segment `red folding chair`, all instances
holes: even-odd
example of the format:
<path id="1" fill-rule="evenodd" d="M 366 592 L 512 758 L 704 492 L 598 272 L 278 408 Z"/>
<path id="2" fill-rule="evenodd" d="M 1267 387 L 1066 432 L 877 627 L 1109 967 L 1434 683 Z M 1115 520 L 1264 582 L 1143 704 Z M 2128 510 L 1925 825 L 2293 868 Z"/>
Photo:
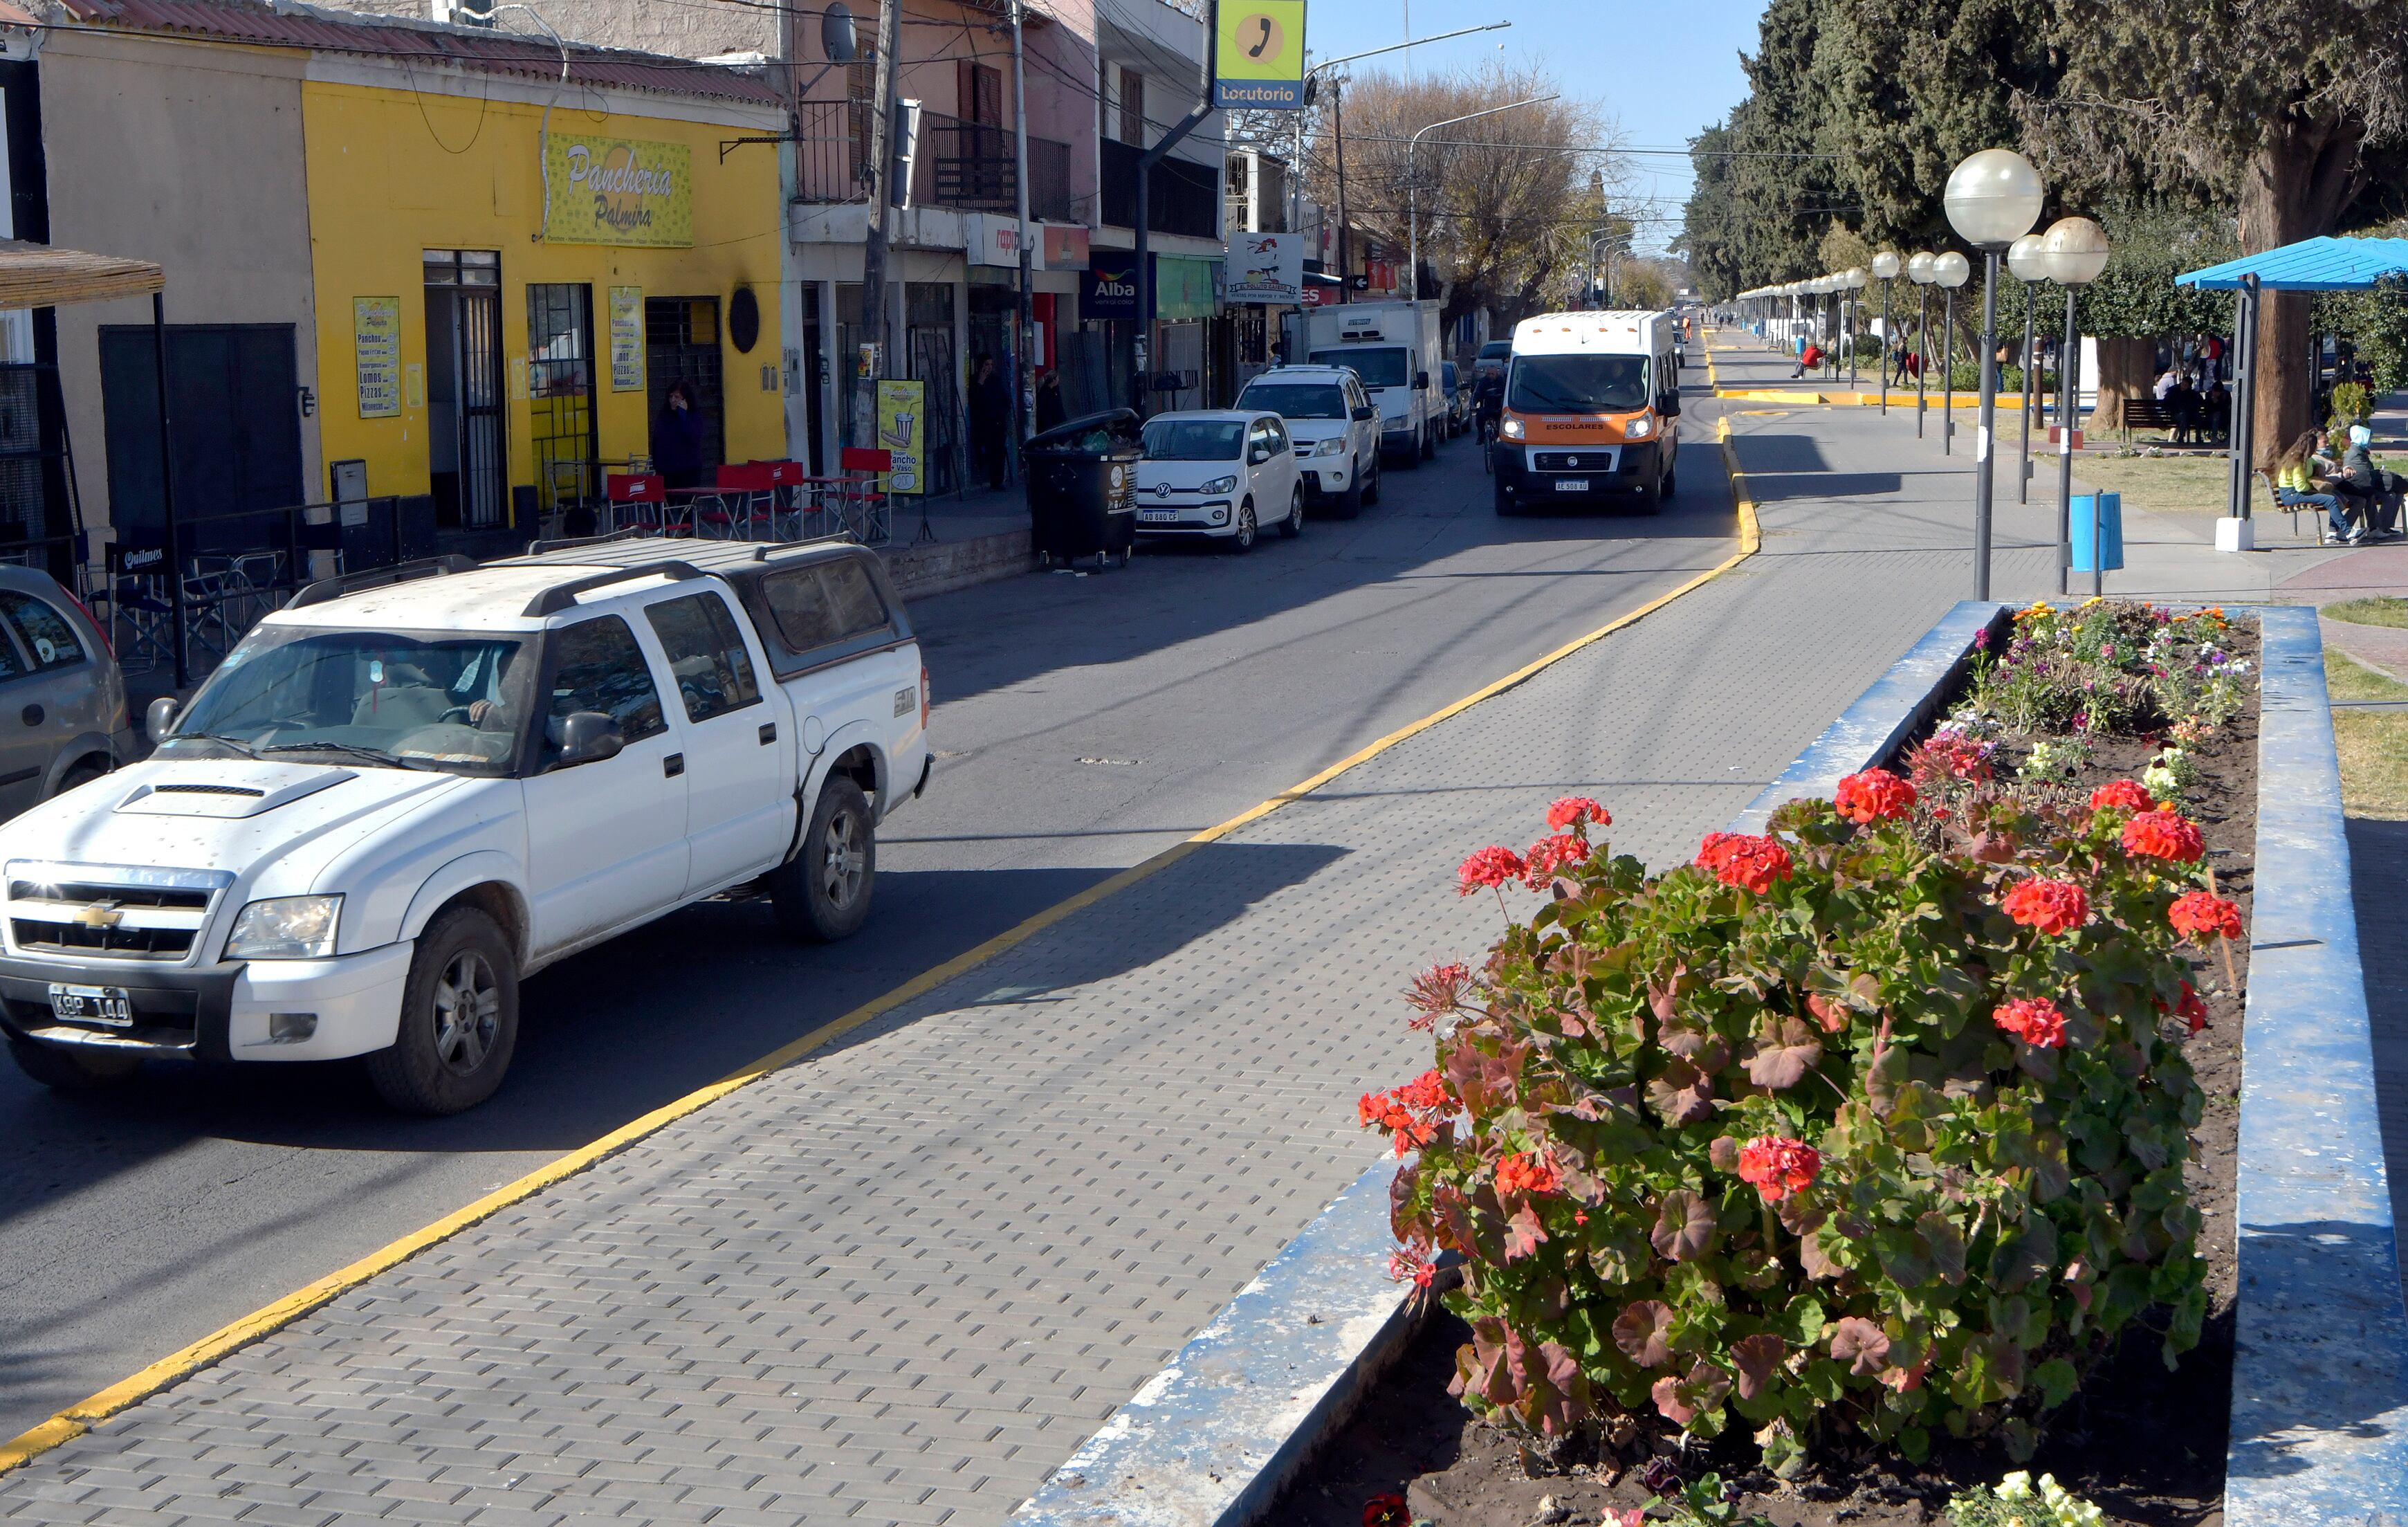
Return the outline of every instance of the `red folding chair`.
<path id="1" fill-rule="evenodd" d="M 607 534 L 632 524 L 662 526 L 666 492 L 665 479 L 657 474 L 610 474 L 605 478 L 606 497 L 612 523 L 604 528 Z"/>
<path id="2" fill-rule="evenodd" d="M 770 507 L 776 486 L 767 463 L 725 464 L 715 469 L 712 492 L 695 500 L 695 534 L 721 539 L 752 540 L 756 534 L 774 539 L 775 529 Z"/>

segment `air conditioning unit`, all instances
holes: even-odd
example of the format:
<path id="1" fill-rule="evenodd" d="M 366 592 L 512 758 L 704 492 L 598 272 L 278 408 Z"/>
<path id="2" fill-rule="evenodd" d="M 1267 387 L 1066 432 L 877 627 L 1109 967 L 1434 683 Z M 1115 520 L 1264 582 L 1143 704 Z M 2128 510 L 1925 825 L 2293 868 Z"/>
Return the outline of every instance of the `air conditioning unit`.
<path id="1" fill-rule="evenodd" d="M 433 18 L 436 22 L 466 26 L 490 27 L 494 24 L 494 0 L 430 0 Z"/>

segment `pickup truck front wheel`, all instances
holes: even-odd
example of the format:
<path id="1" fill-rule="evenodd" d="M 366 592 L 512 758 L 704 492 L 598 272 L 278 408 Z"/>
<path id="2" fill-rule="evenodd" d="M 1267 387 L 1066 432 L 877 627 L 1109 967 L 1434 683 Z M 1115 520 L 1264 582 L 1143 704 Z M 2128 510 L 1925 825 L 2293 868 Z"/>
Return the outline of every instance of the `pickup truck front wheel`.
<path id="1" fill-rule="evenodd" d="M 399 1111 L 425 1115 L 453 1115 L 482 1102 L 497 1089 L 514 1052 L 519 1015 L 518 975 L 510 943 L 487 913 L 461 905 L 438 915 L 419 937 L 405 987 L 396 1044 L 366 1059 L 368 1077 L 384 1102 Z"/>
<path id="2" fill-rule="evenodd" d="M 781 931 L 790 937 L 813 942 L 834 942 L 851 936 L 865 921 L 874 884 L 876 854 L 873 820 L 867 798 L 852 779 L 837 774 L 824 785 L 798 854 L 768 877 L 773 911 Z"/>

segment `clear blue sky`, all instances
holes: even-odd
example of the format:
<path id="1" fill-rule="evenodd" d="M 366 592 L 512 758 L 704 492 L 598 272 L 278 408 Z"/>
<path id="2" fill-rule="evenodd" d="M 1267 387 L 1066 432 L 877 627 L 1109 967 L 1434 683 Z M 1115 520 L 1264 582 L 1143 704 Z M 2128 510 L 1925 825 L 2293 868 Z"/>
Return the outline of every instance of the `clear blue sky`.
<path id="1" fill-rule="evenodd" d="M 1584 96 L 1621 128 L 1623 139 L 1635 149 L 1676 150 L 1743 98 L 1746 87 L 1736 55 L 1755 48 L 1761 6 L 1751 0 L 1678 0 L 1641 4 L 1628 0 L 1308 0 L 1306 38 L 1313 58 L 1337 57 L 1404 39 L 1408 6 L 1412 36 L 1427 36 L 1496 20 L 1512 21 L 1511 29 L 1414 49 L 1357 66 L 1433 71 L 1477 68 L 1484 59 L 1539 60 L 1568 94 Z M 1657 251 L 1677 232 L 1680 209 L 1692 181 L 1686 158 L 1644 152 L 1630 159 L 1641 203 L 1640 248 Z"/>

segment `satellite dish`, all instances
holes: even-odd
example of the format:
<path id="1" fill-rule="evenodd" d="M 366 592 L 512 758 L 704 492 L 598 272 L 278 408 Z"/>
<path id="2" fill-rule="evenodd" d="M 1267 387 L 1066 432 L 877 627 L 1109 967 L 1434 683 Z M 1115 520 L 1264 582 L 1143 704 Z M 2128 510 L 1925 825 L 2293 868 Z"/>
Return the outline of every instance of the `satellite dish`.
<path id="1" fill-rule="evenodd" d="M 841 0 L 834 0 L 823 14 L 822 41 L 826 57 L 833 63 L 847 64 L 853 62 L 857 55 L 857 36 L 853 13 Z"/>

